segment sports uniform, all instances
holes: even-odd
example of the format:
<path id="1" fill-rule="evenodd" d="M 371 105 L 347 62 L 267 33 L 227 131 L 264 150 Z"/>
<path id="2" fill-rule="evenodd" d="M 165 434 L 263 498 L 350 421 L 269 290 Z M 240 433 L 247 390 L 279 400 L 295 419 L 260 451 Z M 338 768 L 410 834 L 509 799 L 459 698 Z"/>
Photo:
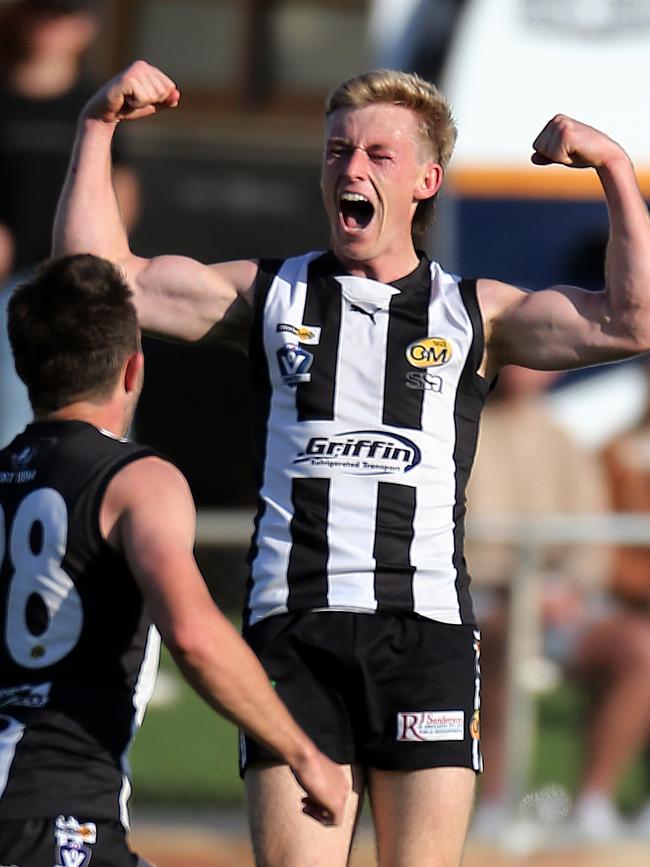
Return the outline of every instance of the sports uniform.
<path id="1" fill-rule="evenodd" d="M 422 255 L 417 270 L 390 285 L 346 274 L 331 253 L 313 253 L 283 261 L 262 261 L 255 290 L 255 315 L 249 348 L 254 396 L 259 502 L 251 554 L 244 632 L 297 720 L 329 756 L 341 762 L 359 761 L 390 769 L 464 764 L 479 771 L 478 716 L 480 702 L 479 637 L 475 625 L 463 552 L 466 484 L 475 453 L 480 413 L 490 386 L 477 372 L 483 355 L 483 334 L 474 281 L 462 281 Z M 252 740 L 242 740 L 242 765 L 268 757 Z"/>
<path id="2" fill-rule="evenodd" d="M 158 659 L 159 638 L 144 609 L 143 600 L 124 558 L 108 546 L 99 532 L 99 510 L 108 482 L 124 465 L 154 453 L 146 448 L 120 440 L 82 421 L 34 422 L 0 453 L 0 603 L 4 627 L 0 653 L 0 862 L 25 867 L 84 866 L 88 863 L 125 867 L 139 862 L 126 846 L 127 802 L 130 791 L 125 755 L 152 691 Z"/>

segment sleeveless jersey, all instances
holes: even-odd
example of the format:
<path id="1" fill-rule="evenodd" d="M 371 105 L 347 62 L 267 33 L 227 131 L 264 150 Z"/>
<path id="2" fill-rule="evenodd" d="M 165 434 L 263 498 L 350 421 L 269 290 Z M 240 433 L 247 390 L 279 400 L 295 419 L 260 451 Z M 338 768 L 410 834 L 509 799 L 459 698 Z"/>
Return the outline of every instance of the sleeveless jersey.
<path id="1" fill-rule="evenodd" d="M 82 421 L 34 422 L 0 453 L 0 608 L 2 628 L 0 643 L 0 819 L 78 815 L 101 819 L 119 819 L 128 826 L 126 803 L 130 790 L 125 756 L 152 690 L 158 661 L 159 638 L 145 611 L 143 599 L 124 558 L 108 546 L 100 534 L 99 507 L 109 481 L 125 464 L 154 453 L 150 449 L 120 440 Z"/>
<path id="2" fill-rule="evenodd" d="M 416 271 L 390 285 L 346 274 L 332 254 L 316 252 L 283 261 L 262 261 L 256 287 L 254 320 L 249 350 L 253 388 L 259 502 L 249 559 L 250 573 L 245 616 L 250 625 L 268 616 L 289 611 L 331 609 L 368 612 L 397 611 L 450 623 L 474 623 L 468 576 L 463 553 L 466 485 L 476 450 L 479 418 L 490 386 L 478 373 L 485 342 L 474 282 L 455 277 L 422 255 Z"/>

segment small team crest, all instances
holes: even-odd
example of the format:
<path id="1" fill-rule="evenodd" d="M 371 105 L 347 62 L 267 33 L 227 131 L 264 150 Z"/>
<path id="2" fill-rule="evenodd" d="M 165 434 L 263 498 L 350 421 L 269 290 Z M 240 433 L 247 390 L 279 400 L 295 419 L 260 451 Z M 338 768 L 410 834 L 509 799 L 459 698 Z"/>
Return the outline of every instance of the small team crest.
<path id="1" fill-rule="evenodd" d="M 37 448 L 29 446 L 27 446 L 20 451 L 11 454 L 10 459 L 12 467 L 16 472 L 24 469 L 29 466 L 30 462 L 33 460 L 37 453 Z"/>
<path id="2" fill-rule="evenodd" d="M 471 719 L 469 728 L 472 739 L 476 740 L 480 740 L 480 712 L 477 708 L 474 712 Z"/>
<path id="3" fill-rule="evenodd" d="M 313 355 L 309 352 L 296 344 L 286 344 L 277 350 L 277 357 L 281 376 L 284 383 L 290 386 L 295 386 L 301 383 L 309 382 L 311 378 L 309 371 L 313 362 Z"/>
<path id="4" fill-rule="evenodd" d="M 55 835 L 57 846 L 58 863 L 55 867 L 88 867 L 92 856 L 90 846 L 96 842 L 97 836 L 96 824 L 91 822 L 81 823 L 74 817 L 70 816 L 66 817 L 61 815 L 55 821 Z"/>
<path id="5" fill-rule="evenodd" d="M 297 326 L 287 323 L 279 323 L 277 326 L 277 333 L 289 333 L 295 336 L 300 344 L 315 345 L 320 342 L 321 328 L 316 326 L 301 325 Z"/>
<path id="6" fill-rule="evenodd" d="M 406 350 L 406 358 L 411 365 L 417 368 L 424 368 L 436 366 L 441 366 L 447 363 L 452 357 L 452 345 L 450 341 L 442 337 L 432 336 L 434 337 L 425 337 L 410 343 Z"/>

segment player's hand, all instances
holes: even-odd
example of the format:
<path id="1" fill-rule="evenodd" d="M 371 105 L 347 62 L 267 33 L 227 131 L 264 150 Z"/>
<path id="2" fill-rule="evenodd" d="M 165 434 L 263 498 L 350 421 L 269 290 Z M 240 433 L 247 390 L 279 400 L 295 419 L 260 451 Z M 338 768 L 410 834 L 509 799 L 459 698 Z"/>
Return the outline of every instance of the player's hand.
<path id="1" fill-rule="evenodd" d="M 534 152 L 531 159 L 534 164 L 539 165 L 558 164 L 578 168 L 592 167 L 597 169 L 607 164 L 612 158 L 619 157 L 624 153 L 621 147 L 606 135 L 598 130 L 560 113 L 547 123 L 533 143 Z"/>
<path id="2" fill-rule="evenodd" d="M 297 767 L 291 767 L 298 782 L 307 794 L 302 800 L 304 813 L 326 826 L 336 826 L 342 822 L 350 789 L 350 784 L 343 768 L 316 750 L 315 753 Z"/>
<path id="3" fill-rule="evenodd" d="M 174 82 L 160 70 L 144 61 L 139 60 L 135 62 L 104 85 L 91 99 L 83 110 L 82 117 L 101 120 L 107 123 L 116 123 L 123 120 L 133 120 L 148 116 L 161 110 L 176 107 L 180 99 L 180 93 Z"/>

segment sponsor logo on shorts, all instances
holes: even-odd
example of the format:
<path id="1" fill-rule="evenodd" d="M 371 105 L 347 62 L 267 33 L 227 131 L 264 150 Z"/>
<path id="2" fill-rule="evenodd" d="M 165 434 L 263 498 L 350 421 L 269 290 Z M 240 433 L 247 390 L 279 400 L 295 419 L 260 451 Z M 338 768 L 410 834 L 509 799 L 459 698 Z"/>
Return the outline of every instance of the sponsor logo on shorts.
<path id="1" fill-rule="evenodd" d="M 284 383 L 290 386 L 295 386 L 301 383 L 309 382 L 311 378 L 309 371 L 313 362 L 313 355 L 296 344 L 287 344 L 277 350 L 277 357 L 281 376 Z"/>
<path id="2" fill-rule="evenodd" d="M 410 365 L 419 368 L 426 368 L 436 366 L 441 366 L 447 363 L 452 357 L 452 347 L 451 342 L 442 337 L 433 336 L 422 338 L 411 343 L 406 349 L 406 357 Z"/>
<path id="3" fill-rule="evenodd" d="M 48 703 L 51 684 L 50 682 L 36 685 L 23 685 L 14 687 L 0 688 L 0 708 L 11 706 L 20 707 L 38 708 L 43 707 Z"/>
<path id="4" fill-rule="evenodd" d="M 464 725 L 465 715 L 463 710 L 452 710 L 450 711 L 424 711 L 400 712 L 397 716 L 397 741 L 421 742 L 426 741 L 464 741 Z"/>
<path id="5" fill-rule="evenodd" d="M 295 336 L 299 342 L 308 345 L 315 345 L 319 343 L 321 332 L 321 327 L 301 325 L 297 326 L 287 323 L 279 323 L 277 326 L 277 333 L 289 333 Z"/>
<path id="6" fill-rule="evenodd" d="M 55 821 L 55 836 L 57 847 L 58 862 L 56 867 L 87 867 L 92 857 L 92 852 L 89 846 L 95 843 L 97 838 L 96 824 L 91 822 L 80 823 L 75 817 L 59 815 Z"/>
<path id="7" fill-rule="evenodd" d="M 435 393 L 442 393 L 443 389 L 443 380 L 441 376 L 432 374 L 426 371 L 423 370 L 419 371 L 411 371 L 407 373 L 405 379 L 406 387 L 414 390 L 431 391 Z"/>
<path id="8" fill-rule="evenodd" d="M 406 474 L 421 462 L 421 452 L 417 445 L 406 437 L 375 430 L 344 431 L 330 436 L 317 436 L 310 439 L 305 448 L 294 460 L 294 464 L 308 463 L 313 467 L 320 467 L 340 470 L 345 474 L 360 475 Z"/>

